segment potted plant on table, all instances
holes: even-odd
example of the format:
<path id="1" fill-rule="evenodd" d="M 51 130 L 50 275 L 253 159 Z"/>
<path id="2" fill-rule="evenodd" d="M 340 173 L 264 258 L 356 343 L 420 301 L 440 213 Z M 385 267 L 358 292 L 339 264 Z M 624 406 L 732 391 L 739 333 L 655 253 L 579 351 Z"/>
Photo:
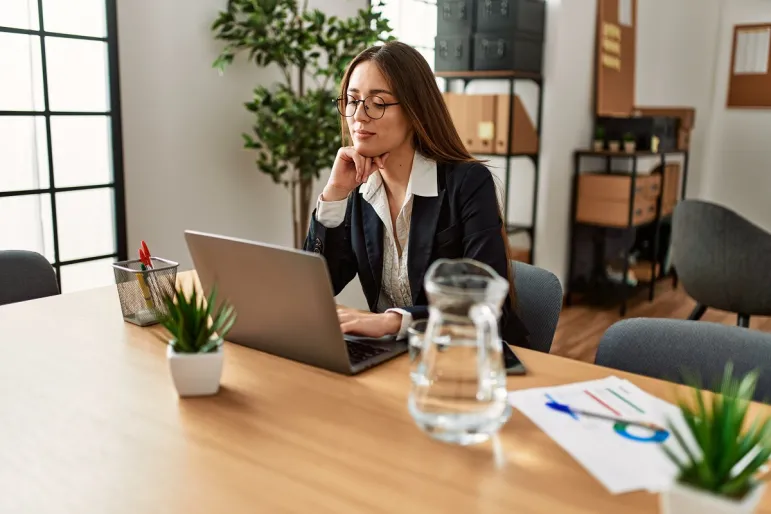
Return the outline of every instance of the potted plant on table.
<path id="1" fill-rule="evenodd" d="M 202 396 L 216 394 L 219 388 L 223 365 L 223 341 L 235 322 L 236 316 L 234 308 L 225 302 L 215 311 L 217 291 L 215 286 L 207 299 L 194 288 L 189 298 L 181 287 L 177 287 L 173 294 L 164 297 L 165 313 L 159 315 L 159 321 L 168 333 L 169 338 L 161 338 L 168 343 L 167 356 L 173 381 L 179 396 Z"/>
<path id="2" fill-rule="evenodd" d="M 630 132 L 626 132 L 623 137 L 624 144 L 624 148 L 627 153 L 634 153 L 636 149 L 636 142 L 635 135 Z"/>
<path id="3" fill-rule="evenodd" d="M 604 150 L 605 138 L 605 129 L 601 126 L 597 126 L 595 133 L 595 137 L 593 143 L 593 147 L 594 151 L 599 152 Z"/>
<path id="4" fill-rule="evenodd" d="M 749 425 L 747 415 L 757 382 L 758 374 L 754 371 L 739 380 L 732 377 L 733 366 L 729 363 L 718 391 L 709 399 L 696 380 L 690 380 L 694 392 L 691 400 L 677 402 L 688 430 L 682 433 L 670 422 L 670 430 L 681 455 L 675 455 L 672 449 L 661 446 L 679 470 L 676 481 L 660 497 L 662 514 L 747 514 L 755 510 L 767 486 L 759 477 L 759 472 L 771 455 L 771 418 L 755 419 Z"/>

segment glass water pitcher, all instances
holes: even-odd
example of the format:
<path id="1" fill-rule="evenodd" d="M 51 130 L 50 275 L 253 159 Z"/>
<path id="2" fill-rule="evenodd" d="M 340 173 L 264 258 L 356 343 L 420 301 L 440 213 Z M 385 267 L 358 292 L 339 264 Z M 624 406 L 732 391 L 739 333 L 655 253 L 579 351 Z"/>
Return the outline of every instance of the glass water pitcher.
<path id="1" fill-rule="evenodd" d="M 472 259 L 439 259 L 432 264 L 425 277 L 425 288 L 429 303 L 429 316 L 420 354 L 414 374 L 408 404 L 410 413 L 419 427 L 432 437 L 444 441 L 464 445 L 482 442 L 494 435 L 512 414 L 507 399 L 506 376 L 498 325 L 502 305 L 508 295 L 509 283 L 490 267 Z"/>

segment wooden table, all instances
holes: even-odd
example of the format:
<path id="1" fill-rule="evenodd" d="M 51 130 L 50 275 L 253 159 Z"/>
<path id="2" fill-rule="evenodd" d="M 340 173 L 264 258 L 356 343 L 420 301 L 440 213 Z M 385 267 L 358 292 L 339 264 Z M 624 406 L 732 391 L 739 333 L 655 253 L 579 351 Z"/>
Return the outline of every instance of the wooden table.
<path id="1" fill-rule="evenodd" d="M 645 492 L 613 496 L 518 411 L 500 433 L 507 461 L 502 469 L 496 468 L 490 444 L 462 448 L 433 441 L 415 427 L 405 407 L 409 383 L 406 358 L 400 358 L 355 377 L 341 376 L 235 345 L 226 344 L 223 386 L 217 397 L 179 400 L 167 369 L 164 344 L 155 337 L 158 328 L 142 329 L 123 322 L 114 286 L 1 307 L 0 321 L 0 513 L 251 513 L 297 512 L 302 513 L 452 512 L 467 513 L 615 513 L 658 512 L 656 497 Z M 627 378 L 651 393 L 670 398 L 672 385 L 553 356 L 517 350 L 531 374 L 510 379 L 510 388 L 519 389 L 599 378 L 612 374 Z M 767 494 L 762 512 L 771 512 L 771 499 Z"/>

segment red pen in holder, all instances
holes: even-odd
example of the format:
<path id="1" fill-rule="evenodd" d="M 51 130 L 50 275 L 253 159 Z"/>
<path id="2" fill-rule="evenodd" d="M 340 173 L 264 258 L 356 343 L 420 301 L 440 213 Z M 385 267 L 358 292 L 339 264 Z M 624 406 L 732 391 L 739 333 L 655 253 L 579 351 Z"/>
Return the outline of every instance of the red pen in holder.
<path id="1" fill-rule="evenodd" d="M 151 256 L 146 244 L 143 240 L 139 252 L 139 259 L 117 262 L 113 264 L 113 268 L 120 302 L 124 320 L 140 326 L 146 326 L 159 323 L 159 317 L 166 313 L 164 298 L 174 294 L 178 262 Z"/>

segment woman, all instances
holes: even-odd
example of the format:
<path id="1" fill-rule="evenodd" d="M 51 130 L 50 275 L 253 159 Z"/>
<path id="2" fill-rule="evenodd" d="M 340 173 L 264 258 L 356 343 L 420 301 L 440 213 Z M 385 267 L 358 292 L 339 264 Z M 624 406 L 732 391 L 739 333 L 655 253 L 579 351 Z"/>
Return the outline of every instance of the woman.
<path id="1" fill-rule="evenodd" d="M 515 298 L 507 243 L 491 172 L 468 153 L 456 131 L 428 63 L 414 48 L 402 43 L 394 42 L 366 49 L 351 62 L 343 78 L 338 107 L 341 115 L 343 140 L 353 143 L 338 150 L 330 177 L 316 204 L 304 249 L 325 255 L 336 296 L 357 273 L 371 312 L 339 307 L 338 314 L 343 332 L 372 337 L 391 335 L 403 338 L 411 321 L 429 315 L 423 286 L 425 271 L 436 258 L 472 258 L 489 265 L 511 282 L 510 294 L 501 311 L 501 337 L 510 344 L 528 346 L 526 330 L 512 308 Z"/>

